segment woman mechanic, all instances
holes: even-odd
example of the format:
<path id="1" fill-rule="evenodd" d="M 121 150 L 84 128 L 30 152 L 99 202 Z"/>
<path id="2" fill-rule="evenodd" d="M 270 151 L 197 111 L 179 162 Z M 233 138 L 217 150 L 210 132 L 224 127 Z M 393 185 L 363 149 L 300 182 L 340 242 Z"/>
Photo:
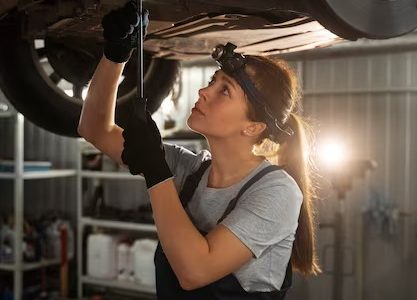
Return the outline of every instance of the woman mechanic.
<path id="1" fill-rule="evenodd" d="M 130 2 L 123 7 L 112 11 L 103 18 L 104 54 L 94 73 L 82 111 L 78 131 L 82 136 L 115 161 L 128 166 L 131 174 L 142 174 L 145 178 L 159 240 L 155 256 L 157 298 L 165 299 L 283 299 L 291 283 L 293 269 L 304 275 L 320 273 L 314 246 L 314 227 L 312 205 L 313 190 L 309 176 L 308 142 L 303 120 L 294 111 L 298 100 L 296 76 L 286 63 L 255 56 L 242 56 L 235 52 L 232 43 L 221 47 L 213 54 L 220 66 L 206 87 L 199 90 L 198 99 L 187 121 L 188 128 L 205 136 L 210 149 L 195 154 L 182 147 L 162 142 L 159 131 L 149 112 L 141 119 L 139 102 L 132 104 L 132 115 L 124 129 L 115 124 L 114 115 L 118 82 L 125 64 L 131 55 L 138 26 L 146 32 L 147 12 L 143 16 L 142 26 L 134 3 Z"/>

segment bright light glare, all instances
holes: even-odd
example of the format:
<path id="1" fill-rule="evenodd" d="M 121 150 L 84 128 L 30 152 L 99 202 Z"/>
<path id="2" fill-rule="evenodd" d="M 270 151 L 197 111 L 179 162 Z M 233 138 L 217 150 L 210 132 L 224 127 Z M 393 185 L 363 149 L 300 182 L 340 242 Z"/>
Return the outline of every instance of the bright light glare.
<path id="1" fill-rule="evenodd" d="M 69 97 L 73 97 L 74 96 L 73 91 L 72 89 L 64 89 L 64 91 Z M 84 87 L 82 93 L 82 99 L 83 101 L 86 97 L 88 92 L 88 87 Z"/>
<path id="2" fill-rule="evenodd" d="M 118 85 L 120 85 L 123 81 L 125 78 L 125 76 L 123 75 L 121 75 L 118 80 Z"/>
<path id="3" fill-rule="evenodd" d="M 174 104 L 171 98 L 168 97 L 164 99 L 161 105 L 161 108 L 164 115 L 170 115 L 172 112 L 174 108 Z"/>
<path id="4" fill-rule="evenodd" d="M 327 140 L 323 142 L 322 143 L 319 149 L 319 154 L 322 161 L 329 167 L 337 167 L 343 164 L 347 158 L 347 154 L 345 146 L 341 141 L 335 140 Z"/>
<path id="5" fill-rule="evenodd" d="M 65 89 L 64 91 L 69 97 L 73 97 L 73 90 L 69 89 Z"/>
<path id="6" fill-rule="evenodd" d="M 44 48 L 45 46 L 45 44 L 44 39 L 35 39 L 34 41 L 35 49 L 37 49 Z"/>
<path id="7" fill-rule="evenodd" d="M 336 39 L 339 37 L 330 31 L 325 29 L 320 32 L 320 34 L 321 36 L 330 40 L 331 39 Z"/>
<path id="8" fill-rule="evenodd" d="M 82 93 L 82 99 L 84 100 L 85 99 L 87 95 L 88 89 L 87 87 L 84 87 Z"/>

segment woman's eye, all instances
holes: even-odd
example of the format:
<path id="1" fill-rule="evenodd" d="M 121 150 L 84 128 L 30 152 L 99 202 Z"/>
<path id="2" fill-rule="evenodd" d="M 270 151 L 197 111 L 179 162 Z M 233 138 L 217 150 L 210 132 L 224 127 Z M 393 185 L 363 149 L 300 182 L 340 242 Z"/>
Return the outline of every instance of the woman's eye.
<path id="1" fill-rule="evenodd" d="M 227 96 L 231 95 L 230 94 L 228 87 L 225 84 L 221 89 L 221 93 Z M 214 84 L 216 80 L 215 81 L 215 77 L 211 77 L 210 81 L 208 82 L 208 86 L 210 86 Z"/>
<path id="2" fill-rule="evenodd" d="M 228 88 L 225 86 L 222 88 L 222 93 L 228 96 L 230 95 Z"/>

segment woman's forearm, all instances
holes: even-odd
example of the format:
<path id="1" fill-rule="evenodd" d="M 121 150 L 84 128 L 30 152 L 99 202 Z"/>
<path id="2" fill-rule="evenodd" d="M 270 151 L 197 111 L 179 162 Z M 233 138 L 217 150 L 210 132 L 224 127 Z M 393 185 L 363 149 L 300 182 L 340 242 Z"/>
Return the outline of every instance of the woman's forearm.
<path id="1" fill-rule="evenodd" d="M 80 118 L 78 129 L 79 134 L 88 140 L 99 137 L 102 134 L 110 131 L 115 124 L 114 117 L 117 94 L 118 82 L 123 70 L 125 63 L 114 63 L 103 56 L 98 65 L 95 71 L 90 84 L 87 96 L 84 102 Z"/>
<path id="2" fill-rule="evenodd" d="M 209 254 L 209 246 L 206 239 L 197 229 L 191 221 L 182 206 L 174 184 L 172 180 L 168 180 L 149 190 L 154 220 L 156 225 L 159 239 L 163 247 L 165 253 L 181 285 L 185 288 L 198 279 L 192 277 L 199 277 L 201 266 L 207 260 L 203 259 Z"/>

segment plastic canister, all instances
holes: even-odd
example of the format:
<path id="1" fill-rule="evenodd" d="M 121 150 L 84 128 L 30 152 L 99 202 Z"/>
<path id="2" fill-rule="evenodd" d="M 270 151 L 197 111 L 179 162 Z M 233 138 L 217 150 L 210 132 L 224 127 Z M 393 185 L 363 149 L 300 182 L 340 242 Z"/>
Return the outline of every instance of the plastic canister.
<path id="1" fill-rule="evenodd" d="M 92 234 L 88 237 L 87 246 L 87 275 L 98 278 L 109 279 L 115 278 L 117 274 L 117 268 L 116 264 L 117 256 L 117 239 L 113 236 L 107 234 L 101 233 Z"/>
<path id="2" fill-rule="evenodd" d="M 5 225 L 3 225 L 0 230 L 0 262 L 5 263 L 13 263 L 14 261 L 14 232 L 9 226 Z"/>
<path id="3" fill-rule="evenodd" d="M 117 247 L 117 270 L 118 274 L 117 276 L 119 280 L 127 280 L 129 277 L 129 266 L 130 258 L 129 256 L 131 255 L 130 250 L 130 246 L 126 243 L 120 243 Z"/>
<path id="4" fill-rule="evenodd" d="M 128 280 L 132 282 L 135 281 L 134 272 L 134 253 L 133 244 L 129 249 L 129 253 L 128 260 L 129 258 L 127 271 L 128 275 Z"/>
<path id="5" fill-rule="evenodd" d="M 157 241 L 149 239 L 137 239 L 132 246 L 133 250 L 134 270 L 134 276 L 136 281 L 142 284 L 146 285 L 155 286 L 155 276 L 154 255 L 157 245 Z"/>
<path id="6" fill-rule="evenodd" d="M 61 253 L 61 242 L 60 233 L 61 235 L 60 228 L 67 228 L 68 247 L 67 252 L 68 250 L 68 258 L 71 259 L 74 255 L 74 233 L 69 222 L 61 220 L 62 219 L 58 219 L 50 224 L 46 229 L 46 243 L 44 253 L 45 258 L 52 259 L 56 259 L 60 257 Z"/>

